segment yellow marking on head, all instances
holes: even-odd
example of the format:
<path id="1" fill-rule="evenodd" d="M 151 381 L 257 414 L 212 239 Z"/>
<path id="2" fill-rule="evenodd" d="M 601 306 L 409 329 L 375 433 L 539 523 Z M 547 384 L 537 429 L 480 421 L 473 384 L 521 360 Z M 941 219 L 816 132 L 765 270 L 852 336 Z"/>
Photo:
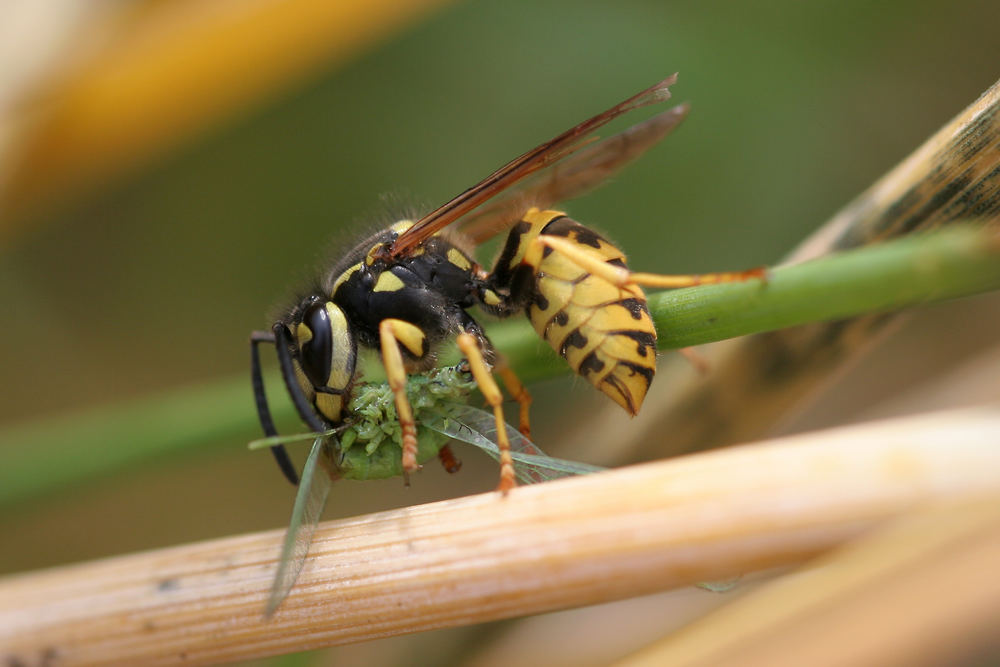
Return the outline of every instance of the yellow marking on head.
<path id="1" fill-rule="evenodd" d="M 313 338 L 313 332 L 304 322 L 300 322 L 296 327 L 296 335 L 297 343 L 300 347 L 304 345 Z"/>
<path id="2" fill-rule="evenodd" d="M 373 292 L 385 292 L 398 291 L 404 288 L 405 286 L 402 280 L 390 271 L 384 271 L 379 276 L 373 288 Z"/>
<path id="3" fill-rule="evenodd" d="M 332 352 L 330 373 L 327 383 L 328 387 L 339 390 L 346 389 L 352 381 L 356 366 L 356 347 L 350 331 L 346 316 L 340 308 L 332 303 L 327 303 L 326 308 L 330 321 L 332 344 Z"/>
<path id="4" fill-rule="evenodd" d="M 463 270 L 467 271 L 471 269 L 472 265 L 469 259 L 460 251 L 456 248 L 450 248 L 447 252 L 447 258 L 449 262 Z"/>
<path id="5" fill-rule="evenodd" d="M 350 267 L 341 274 L 336 280 L 333 286 L 330 297 L 334 296 L 333 295 L 343 283 L 349 279 L 354 273 L 363 267 L 360 263 Z"/>
<path id="6" fill-rule="evenodd" d="M 344 404 L 344 396 L 325 393 L 318 393 L 315 398 L 314 403 L 317 410 L 324 418 L 333 423 L 341 421 Z"/>

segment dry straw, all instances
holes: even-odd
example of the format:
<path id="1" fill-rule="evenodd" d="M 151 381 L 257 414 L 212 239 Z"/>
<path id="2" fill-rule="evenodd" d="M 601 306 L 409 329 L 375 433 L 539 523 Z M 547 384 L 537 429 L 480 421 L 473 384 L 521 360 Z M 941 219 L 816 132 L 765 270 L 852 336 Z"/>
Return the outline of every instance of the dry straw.
<path id="1" fill-rule="evenodd" d="M 517 489 L 506 497 L 492 493 L 321 524 L 296 588 L 271 620 L 262 614 L 276 566 L 281 531 L 268 531 L 0 579 L 0 654 L 9 662 L 30 664 L 49 654 L 63 664 L 204 664 L 276 654 L 444 627 L 452 627 L 622 598 L 797 563 L 854 538 L 891 518 L 935 502 L 1000 494 L 1000 409 L 980 408 L 849 427 Z"/>

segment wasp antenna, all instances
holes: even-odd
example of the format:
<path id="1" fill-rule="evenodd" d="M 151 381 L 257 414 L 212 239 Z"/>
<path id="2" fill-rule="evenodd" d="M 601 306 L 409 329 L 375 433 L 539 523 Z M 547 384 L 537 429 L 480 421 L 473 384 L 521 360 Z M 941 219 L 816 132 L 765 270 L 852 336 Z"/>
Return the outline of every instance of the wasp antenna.
<path id="1" fill-rule="evenodd" d="M 273 333 L 258 331 L 251 333 L 251 374 L 253 390 L 260 423 L 264 432 L 267 437 L 273 437 L 278 435 L 270 411 L 264 387 L 258 348 L 259 343 L 266 343 L 275 344 L 275 338 Z M 297 485 L 299 480 L 296 470 L 283 445 L 271 446 L 271 451 L 279 467 L 284 475 L 293 485 Z"/>

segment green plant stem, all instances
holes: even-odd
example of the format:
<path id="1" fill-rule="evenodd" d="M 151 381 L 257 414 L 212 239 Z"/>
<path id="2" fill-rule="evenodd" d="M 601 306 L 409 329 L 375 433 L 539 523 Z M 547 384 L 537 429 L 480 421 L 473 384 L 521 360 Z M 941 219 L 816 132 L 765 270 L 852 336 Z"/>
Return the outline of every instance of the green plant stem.
<path id="1" fill-rule="evenodd" d="M 162 457 L 191 452 L 228 439 L 253 437 L 260 432 L 254 421 L 252 397 L 248 378 L 227 378 L 200 385 L 174 389 L 151 396 L 116 403 L 82 412 L 60 415 L 4 428 L 0 433 L 0 508 L 53 492 L 83 480 L 96 479 L 130 465 Z"/>
<path id="2" fill-rule="evenodd" d="M 880 312 L 1000 289 L 1000 244 L 995 230 L 966 226 L 865 247 L 803 264 L 775 268 L 766 283 L 757 280 L 662 292 L 651 296 L 650 308 L 659 331 L 661 348 L 680 348 L 807 323 L 839 319 L 865 313 Z M 257 431 L 249 378 L 241 376 L 78 414 L 60 416 L 0 430 L 0 508 L 158 456 L 202 449 L 212 444 L 250 438 Z M 537 381 L 569 372 L 568 368 L 522 319 L 490 328 L 491 338 L 526 382 Z M 268 384 L 272 408 L 279 419 L 288 419 L 293 412 L 275 375 Z M 376 364 L 368 363 L 368 378 L 377 379 Z"/>
<path id="3" fill-rule="evenodd" d="M 649 301 L 659 333 L 660 347 L 679 348 L 809 323 L 836 320 L 858 315 L 878 313 L 997 289 L 1000 278 L 1000 237 L 995 230 L 965 226 L 918 235 L 869 246 L 796 265 L 780 267 L 773 270 L 766 285 L 756 281 L 705 286 L 654 294 Z"/>

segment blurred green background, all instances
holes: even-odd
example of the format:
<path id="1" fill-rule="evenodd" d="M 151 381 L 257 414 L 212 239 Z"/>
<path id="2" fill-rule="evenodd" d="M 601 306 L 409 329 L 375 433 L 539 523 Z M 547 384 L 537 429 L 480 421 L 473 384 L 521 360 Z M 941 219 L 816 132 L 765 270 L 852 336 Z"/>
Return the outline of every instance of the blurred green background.
<path id="1" fill-rule="evenodd" d="M 677 132 L 612 183 L 567 207 L 574 217 L 605 231 L 629 253 L 631 266 L 647 271 L 699 272 L 771 264 L 991 85 L 1000 73 L 1000 6 L 993 2 L 575 2 L 568 0 L 493 2 L 478 0 L 449 7 L 265 107 L 249 109 L 138 174 L 50 209 L 0 255 L 0 297 L 7 315 L 0 339 L 0 428 L 74 413 L 164 392 L 248 375 L 247 337 L 331 251 L 330 239 L 367 231 L 405 203 L 420 209 L 444 201 L 515 155 L 677 70 L 675 100 L 692 102 L 691 116 Z M 161 458 L 139 468 L 0 511 L 0 573 L 284 525 L 293 495 L 267 455 L 245 450 L 258 429 L 247 379 L 245 433 L 195 455 Z M 459 452 L 471 472 L 450 478 L 431 465 L 407 491 L 399 481 L 343 484 L 332 492 L 327 516 L 341 516 L 490 489 L 495 472 L 492 462 L 472 452 Z M 536 386 L 538 443 L 558 452 L 559 419 L 593 398 L 585 385 L 568 378 Z M 74 447 L 75 429 L 69 422 L 52 452 Z"/>

